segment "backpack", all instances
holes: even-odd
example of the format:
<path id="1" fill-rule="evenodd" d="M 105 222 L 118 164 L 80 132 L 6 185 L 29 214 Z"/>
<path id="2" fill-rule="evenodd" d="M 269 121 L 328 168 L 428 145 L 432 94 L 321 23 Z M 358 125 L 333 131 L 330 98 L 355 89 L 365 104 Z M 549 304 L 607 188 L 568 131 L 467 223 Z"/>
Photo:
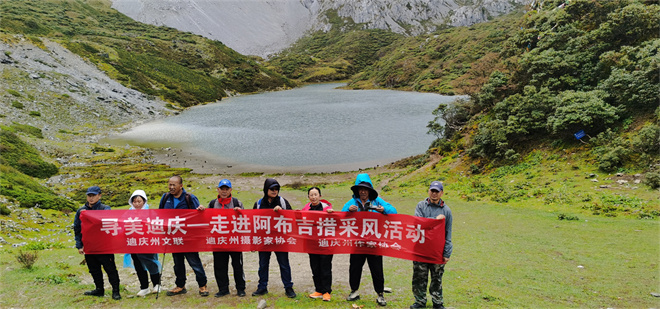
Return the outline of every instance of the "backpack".
<path id="1" fill-rule="evenodd" d="M 166 202 L 172 195 L 169 192 L 165 194 L 164 198 L 162 198 L 160 202 L 159 209 L 163 209 Z M 191 208 L 192 205 L 191 200 L 191 195 L 187 192 L 186 191 L 185 198 L 185 199 L 188 209 L 194 209 L 196 208 Z"/>
<path id="2" fill-rule="evenodd" d="M 280 206 L 284 209 L 286 209 L 286 203 L 283 197 L 281 196 L 279 196 L 280 200 Z M 261 204 L 262 200 L 263 199 L 259 199 L 257 202 L 257 209 L 260 209 Z"/>

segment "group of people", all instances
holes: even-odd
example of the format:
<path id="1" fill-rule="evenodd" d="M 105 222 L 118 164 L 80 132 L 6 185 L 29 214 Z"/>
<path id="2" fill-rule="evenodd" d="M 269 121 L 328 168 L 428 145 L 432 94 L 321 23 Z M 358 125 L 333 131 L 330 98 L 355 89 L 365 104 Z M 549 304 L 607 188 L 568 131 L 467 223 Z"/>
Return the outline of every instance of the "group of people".
<path id="1" fill-rule="evenodd" d="M 85 295 L 104 296 L 104 284 L 101 266 L 106 271 L 112 290 L 112 299 L 121 299 L 119 288 L 119 278 L 113 254 L 85 254 L 82 239 L 80 213 L 87 210 L 107 210 L 111 208 L 101 202 L 101 190 L 97 185 L 87 189 L 87 203 L 77 210 L 74 221 L 76 247 L 80 254 L 84 254 L 88 268 L 95 285 L 95 289 L 84 292 Z M 158 209 L 196 209 L 202 211 L 206 208 L 233 209 L 243 209 L 243 203 L 232 195 L 232 185 L 229 179 L 222 179 L 217 186 L 217 198 L 210 201 L 206 207 L 201 205 L 197 197 L 185 191 L 181 176 L 172 176 L 168 182 L 168 192 L 161 197 Z M 429 272 L 431 277 L 429 290 L 434 308 L 443 308 L 442 279 L 445 264 L 413 262 L 412 290 L 416 302 L 410 308 L 424 308 L 426 304 L 426 294 Z M 349 276 L 350 292 L 345 300 L 352 301 L 360 299 L 358 291 L 364 264 L 368 263 L 379 305 L 386 306 L 382 256 L 369 254 L 350 254 Z M 378 196 L 368 174 L 358 174 L 352 190 L 352 198 L 344 204 L 341 211 L 347 212 L 366 211 L 388 214 L 397 214 L 395 207 Z M 430 185 L 427 198 L 419 202 L 415 211 L 415 216 L 445 220 L 445 242 L 443 257 L 445 263 L 449 261 L 453 248 L 451 240 L 452 214 L 441 198 L 444 192 L 442 182 L 434 181 Z M 228 264 L 231 259 L 237 296 L 244 297 L 246 287 L 242 252 L 213 251 L 214 274 L 219 288 L 214 297 L 222 297 L 230 294 L 229 289 Z M 200 296 L 209 296 L 207 278 L 198 252 L 171 253 L 174 261 L 175 287 L 165 293 L 170 296 L 187 293 L 185 261 L 189 263 L 195 274 Z M 161 272 L 157 254 L 131 254 L 140 285 L 138 296 L 161 292 Z M 310 265 L 315 289 L 308 297 L 330 302 L 332 290 L 332 263 L 333 255 L 309 254 Z M 290 203 L 280 195 L 280 185 L 277 180 L 269 178 L 264 181 L 263 197 L 254 203 L 253 209 L 292 210 Z M 268 293 L 269 267 L 272 252 L 259 252 L 258 286 L 251 296 L 260 296 Z M 288 252 L 275 252 L 286 297 L 293 298 L 297 296 L 293 288 Z M 322 198 L 320 187 L 308 188 L 309 203 L 303 206 L 302 211 L 322 211 L 330 213 L 334 211 L 330 202 Z M 129 199 L 130 209 L 148 209 L 147 196 L 143 190 L 136 190 Z M 149 289 L 149 277 L 153 287 Z"/>

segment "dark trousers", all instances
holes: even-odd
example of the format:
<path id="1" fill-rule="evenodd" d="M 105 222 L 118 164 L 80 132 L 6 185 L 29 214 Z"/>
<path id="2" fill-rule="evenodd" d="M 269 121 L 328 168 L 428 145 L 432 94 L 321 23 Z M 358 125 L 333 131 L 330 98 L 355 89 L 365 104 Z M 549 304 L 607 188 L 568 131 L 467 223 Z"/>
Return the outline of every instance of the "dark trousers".
<path id="1" fill-rule="evenodd" d="M 184 253 L 171 253 L 174 261 L 174 271 L 176 278 L 175 283 L 177 287 L 184 288 L 186 283 L 186 277 L 185 260 L 186 260 L 195 273 L 197 282 L 200 287 L 206 286 L 207 282 L 207 278 L 200 258 L 198 252 L 188 252 Z"/>
<path id="2" fill-rule="evenodd" d="M 315 291 L 323 294 L 327 293 L 331 293 L 332 277 L 332 263 L 333 255 L 329 255 L 309 254 L 310 265 L 313 277 L 315 287 Z"/>
<path id="3" fill-rule="evenodd" d="M 350 254 L 349 279 L 350 286 L 352 291 L 358 290 L 360 285 L 362 270 L 366 260 L 368 263 L 372 278 L 375 291 L 379 294 L 383 293 L 384 289 L 383 261 L 382 256 L 377 255 L 359 254 Z"/>
<path id="4" fill-rule="evenodd" d="M 104 269 L 108 277 L 109 282 L 111 285 L 113 290 L 119 290 L 120 281 L 113 254 L 85 254 L 85 258 L 88 269 L 92 277 L 95 284 L 96 289 L 104 290 L 104 283 L 103 278 L 102 267 Z"/>
<path id="5" fill-rule="evenodd" d="M 276 257 L 279 265 L 281 278 L 285 289 L 293 287 L 290 264 L 289 266 L 288 252 L 275 252 Z M 269 266 L 271 254 L 273 252 L 259 252 L 259 271 L 258 269 L 259 278 L 258 289 L 267 289 L 268 282 L 269 278 Z"/>
<path id="6" fill-rule="evenodd" d="M 158 265 L 152 262 L 148 259 L 141 258 L 139 254 L 131 254 L 135 270 L 139 280 L 141 289 L 147 289 L 149 286 L 149 278 L 151 274 L 151 279 L 154 286 L 160 283 L 160 273 L 158 269 Z M 147 256 L 151 256 L 153 257 L 153 253 Z"/>
<path id="7" fill-rule="evenodd" d="M 217 283 L 218 284 L 219 292 L 229 292 L 229 286 L 228 265 L 230 256 L 232 261 L 233 275 L 237 291 L 244 291 L 246 286 L 243 268 L 243 257 L 242 252 L 213 252 L 214 262 L 214 272 Z"/>

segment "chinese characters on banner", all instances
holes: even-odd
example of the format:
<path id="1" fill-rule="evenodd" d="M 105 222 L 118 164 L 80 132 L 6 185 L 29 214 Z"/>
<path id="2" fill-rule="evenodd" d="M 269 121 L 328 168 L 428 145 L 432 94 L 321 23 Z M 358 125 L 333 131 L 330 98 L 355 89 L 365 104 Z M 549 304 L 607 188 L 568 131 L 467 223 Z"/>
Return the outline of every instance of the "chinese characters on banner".
<path id="1" fill-rule="evenodd" d="M 444 220 L 421 218 L 408 215 L 386 215 L 369 212 L 327 212 L 283 210 L 276 212 L 272 210 L 242 210 L 208 209 L 203 211 L 191 210 L 139 210 L 85 211 L 81 213 L 83 242 L 86 254 L 131 253 L 157 253 L 223 251 L 279 251 L 321 254 L 374 254 L 437 264 L 441 264 L 445 239 Z"/>

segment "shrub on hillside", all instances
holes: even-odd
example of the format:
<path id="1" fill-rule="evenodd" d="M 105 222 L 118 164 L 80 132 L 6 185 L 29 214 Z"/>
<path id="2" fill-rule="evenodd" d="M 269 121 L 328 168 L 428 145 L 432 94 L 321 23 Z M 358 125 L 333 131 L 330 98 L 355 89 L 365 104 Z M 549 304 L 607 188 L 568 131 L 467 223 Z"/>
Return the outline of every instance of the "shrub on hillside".
<path id="1" fill-rule="evenodd" d="M 37 193 L 28 193 L 24 194 L 18 193 L 15 197 L 19 202 L 21 207 L 27 208 L 31 208 L 37 206 L 40 208 L 45 209 L 61 210 L 66 209 L 75 210 L 76 206 L 73 202 L 65 198 L 54 195 L 49 194 Z"/>
<path id="2" fill-rule="evenodd" d="M 653 189 L 657 189 L 660 188 L 660 172 L 648 172 L 647 174 L 646 172 L 644 183 Z"/>
<path id="3" fill-rule="evenodd" d="M 617 168 L 621 167 L 624 161 L 630 153 L 630 150 L 621 146 L 617 146 L 610 149 L 598 158 L 599 164 L 599 169 L 605 172 L 613 172 L 617 170 Z"/>
<path id="4" fill-rule="evenodd" d="M 653 124 L 647 124 L 639 130 L 638 134 L 632 138 L 632 145 L 636 152 L 651 154 L 656 154 L 660 153 L 660 126 Z"/>
<path id="5" fill-rule="evenodd" d="M 15 134 L 4 129 L 0 131 L 0 151 L 2 152 L 2 156 L 0 159 L 0 163 L 11 166 L 23 173 L 30 176 L 44 179 L 52 176 L 58 173 L 58 168 L 54 164 L 46 162 L 42 159 L 38 151 L 32 146 L 24 142 Z"/>
<path id="6" fill-rule="evenodd" d="M 23 109 L 25 105 L 20 102 L 15 100 L 11 102 L 12 107 L 19 109 Z"/>
<path id="7" fill-rule="evenodd" d="M 26 269 L 31 269 L 38 259 L 38 253 L 35 251 L 27 251 L 19 250 L 18 254 L 16 256 L 17 261 Z"/>
<path id="8" fill-rule="evenodd" d="M 31 177 L 22 173 L 13 167 L 5 165 L 0 165 L 0 194 L 14 198 L 18 202 L 20 206 L 28 208 L 38 205 L 42 208 L 58 210 L 75 210 L 76 206 L 73 202 L 63 197 L 57 195 L 49 189 L 36 181 Z"/>
<path id="9" fill-rule="evenodd" d="M 37 138 L 42 139 L 43 137 L 42 130 L 33 126 L 22 124 L 18 124 L 20 123 L 13 122 L 10 128 L 14 130 L 14 131 L 21 132 L 25 133 Z"/>

